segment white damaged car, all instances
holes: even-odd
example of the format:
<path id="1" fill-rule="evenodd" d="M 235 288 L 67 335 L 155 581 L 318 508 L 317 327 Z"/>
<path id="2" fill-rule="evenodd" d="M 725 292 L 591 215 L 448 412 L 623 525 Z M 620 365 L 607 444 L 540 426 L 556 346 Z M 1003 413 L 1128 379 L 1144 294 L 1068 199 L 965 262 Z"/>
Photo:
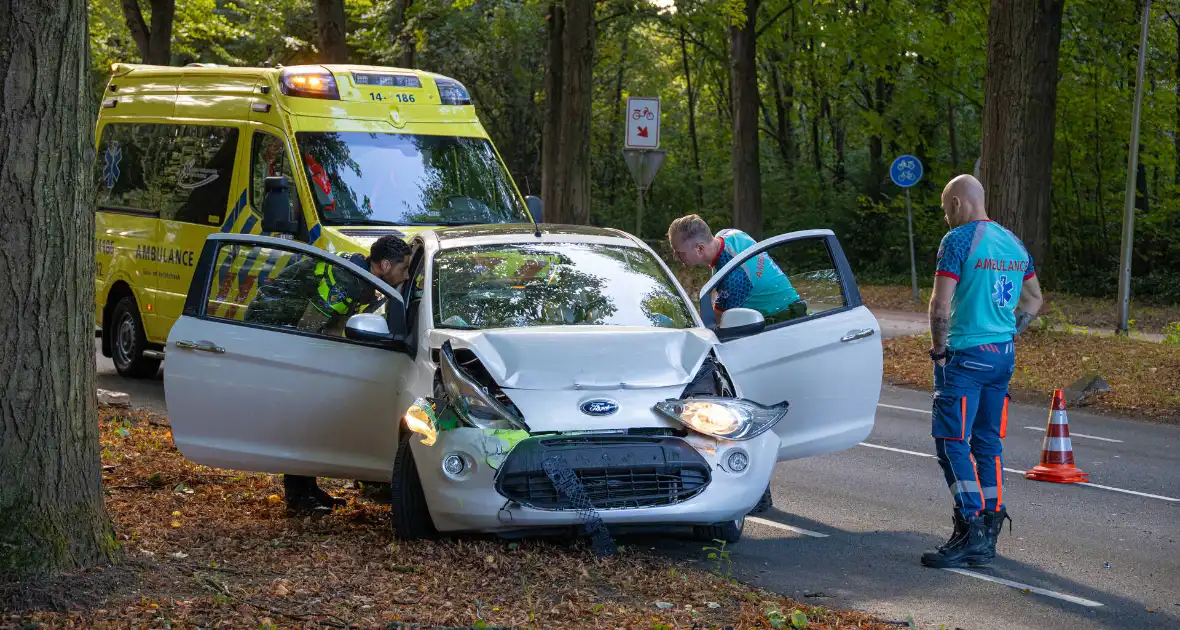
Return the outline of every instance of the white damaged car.
<path id="1" fill-rule="evenodd" d="M 174 441 L 185 457 L 204 466 L 393 483 L 392 521 L 398 537 L 421 538 L 444 532 L 488 532 L 506 536 L 580 531 L 588 505 L 612 531 L 687 527 L 701 538 L 738 540 L 745 517 L 761 500 L 777 462 L 848 449 L 872 431 L 883 371 L 879 323 L 864 305 L 838 240 L 830 230 L 804 231 L 768 238 L 722 267 L 701 290 L 700 313 L 666 265 L 645 243 L 621 231 L 586 227 L 497 225 L 439 228 L 413 236 L 409 281 L 395 288 L 333 253 L 287 239 L 215 232 L 205 243 L 182 316 L 168 335 L 165 388 Z M 309 332 L 296 321 L 274 323 L 246 317 L 262 285 L 274 297 L 282 268 L 303 260 L 326 264 L 335 278 L 358 283 L 378 299 L 334 333 Z M 787 315 L 732 308 L 717 325 L 710 296 L 719 282 L 732 273 L 767 273 L 782 270 L 802 299 Z M 578 493 L 553 481 L 553 463 L 577 477 Z"/>

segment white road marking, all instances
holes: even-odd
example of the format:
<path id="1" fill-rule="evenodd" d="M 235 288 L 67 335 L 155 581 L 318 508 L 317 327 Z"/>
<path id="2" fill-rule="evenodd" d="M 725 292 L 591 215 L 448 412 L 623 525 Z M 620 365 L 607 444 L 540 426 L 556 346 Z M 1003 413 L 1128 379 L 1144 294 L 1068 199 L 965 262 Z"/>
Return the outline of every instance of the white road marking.
<path id="1" fill-rule="evenodd" d="M 788 525 L 767 519 L 757 517 L 747 516 L 746 520 L 755 523 L 798 533 L 817 538 L 824 538 L 829 537 L 829 535 L 809 530 Z"/>
<path id="2" fill-rule="evenodd" d="M 899 406 L 891 405 L 882 403 L 878 403 L 878 407 L 883 407 L 893 409 L 908 411 L 919 413 L 928 414 L 928 415 L 933 412 L 929 409 L 921 409 Z"/>
<path id="3" fill-rule="evenodd" d="M 1088 607 L 1103 607 L 1102 603 L 1087 599 L 1041 588 L 992 576 L 957 568 L 946 568 L 947 571 L 1027 591 Z"/>
<path id="4" fill-rule="evenodd" d="M 1070 435 L 1072 437 L 1080 437 L 1115 443 L 1123 443 L 1122 440 L 1108 438 L 1072 432 L 1071 430 Z M 1046 432 L 1046 428 L 1042 427 L 1033 427 L 1027 426 L 1023 428 L 1041 432 Z"/>
<path id="5" fill-rule="evenodd" d="M 859 445 L 884 450 L 906 454 L 934 458 L 937 456 L 931 454 L 912 451 L 890 447 L 867 443 L 868 442 L 860 442 Z"/>
<path id="6" fill-rule="evenodd" d="M 1173 502 L 1180 502 L 1180 499 L 1128 490 L 1112 487 L 1085 482 L 1080 482 L 1076 485 L 1081 485 L 1134 495 L 1144 497 L 1158 499 Z"/>
<path id="7" fill-rule="evenodd" d="M 1071 485 L 1080 485 L 1138 496 L 1142 497 L 1162 500 L 1172 502 L 1180 502 L 1180 499 L 1176 498 L 1146 493 L 1102 485 L 1086 482 L 1079 482 Z M 873 444 L 861 441 L 858 445 L 862 446 L 904 454 L 930 458 L 936 458 L 935 455 L 902 449 Z M 1005 472 L 1012 473 L 1023 477 L 1026 471 L 1009 468 L 1003 468 Z"/>

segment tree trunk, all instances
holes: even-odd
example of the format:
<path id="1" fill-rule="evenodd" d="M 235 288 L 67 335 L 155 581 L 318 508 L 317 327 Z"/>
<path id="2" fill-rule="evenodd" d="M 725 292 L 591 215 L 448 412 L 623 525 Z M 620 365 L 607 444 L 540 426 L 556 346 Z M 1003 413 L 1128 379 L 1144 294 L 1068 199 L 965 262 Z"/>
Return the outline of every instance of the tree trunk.
<path id="1" fill-rule="evenodd" d="M 545 90 L 546 108 L 542 141 L 542 200 L 550 204 L 550 213 L 556 209 L 560 192 L 557 176 L 561 142 L 561 109 L 563 86 L 563 62 L 564 11 L 560 0 L 551 0 L 549 5 L 548 26 L 548 41 L 545 74 Z"/>
<path id="2" fill-rule="evenodd" d="M 175 0 L 150 0 L 151 14 L 150 30 L 144 19 L 138 0 L 122 0 L 121 7 L 125 20 L 144 63 L 155 65 L 169 65 L 171 61 L 171 49 L 172 29 L 175 12 Z"/>
<path id="3" fill-rule="evenodd" d="M 390 31 L 401 46 L 401 52 L 397 59 L 398 66 L 404 68 L 413 68 L 415 51 L 413 34 L 406 31 L 408 12 L 413 0 L 396 0 L 394 8 L 393 21 Z"/>
<path id="4" fill-rule="evenodd" d="M 761 188 L 759 154 L 758 109 L 759 101 L 756 56 L 756 19 L 760 0 L 745 0 L 745 23 L 739 27 L 735 25 L 730 27 L 731 43 L 731 93 L 733 97 L 733 138 L 734 206 L 733 211 L 734 227 L 746 232 L 758 241 L 761 237 L 762 225 Z"/>
<path id="5" fill-rule="evenodd" d="M 695 116 L 696 109 L 689 58 L 687 53 L 685 28 L 681 27 L 679 31 L 683 65 L 687 91 L 688 113 L 689 128 L 696 181 L 696 201 L 698 215 L 703 209 L 703 180 L 700 162 L 699 150 Z"/>
<path id="6" fill-rule="evenodd" d="M 346 39 L 346 17 L 344 7 L 344 0 L 316 0 L 316 12 L 319 53 L 318 59 L 322 63 L 340 64 L 348 62 L 348 51 Z"/>
<path id="7" fill-rule="evenodd" d="M 1064 0 L 1039 0 L 1035 2 L 1015 2 L 992 0 L 988 26 L 988 50 L 985 80 L 982 175 L 986 191 L 986 204 L 992 218 L 1015 232 L 1024 242 L 1041 270 L 1045 270 L 1049 261 L 1050 195 L 1052 179 L 1052 156 L 1055 130 L 1059 48 Z"/>
<path id="8" fill-rule="evenodd" d="M 1174 158 L 1175 169 L 1174 174 L 1174 181 L 1175 185 L 1180 186 L 1180 99 L 1177 99 L 1175 105 L 1175 126 L 1173 131 L 1174 143 L 1176 154 Z M 1177 37 L 1177 48 L 1175 66 L 1175 78 L 1180 85 L 1180 21 L 1173 20 L 1173 24 L 1175 28 Z"/>
<path id="9" fill-rule="evenodd" d="M 952 164 L 952 173 L 958 174 L 958 169 L 960 161 L 957 138 L 955 107 L 955 100 L 953 96 L 948 96 L 947 109 L 947 117 L 950 155 Z"/>
<path id="10" fill-rule="evenodd" d="M 607 171 L 604 175 L 604 183 L 607 190 L 607 206 L 613 208 L 618 190 L 626 190 L 625 183 L 619 181 L 619 175 L 624 175 L 627 170 L 624 164 L 622 169 L 616 168 L 622 160 L 618 153 L 614 153 L 620 146 L 618 142 L 618 134 L 626 123 L 623 107 L 623 94 L 624 72 L 627 61 L 630 36 L 629 30 L 623 34 L 620 60 L 617 68 L 615 90 L 608 148 L 611 158 L 607 160 Z"/>
<path id="11" fill-rule="evenodd" d="M 563 64 L 559 159 L 557 173 L 559 194 L 553 214 L 554 222 L 588 224 L 591 201 L 590 194 L 590 137 L 593 88 L 592 75 L 595 38 L 594 3 L 583 0 L 565 0 L 564 21 Z"/>
<path id="12" fill-rule="evenodd" d="M 95 322 L 93 184 L 94 111 L 90 103 L 86 0 L 1 0 L 0 11 L 0 81 L 6 87 L 0 97 L 0 156 L 0 276 L 0 393 L 0 580 L 72 570 L 110 561 L 116 548 L 102 496 L 95 388 L 94 326 Z"/>

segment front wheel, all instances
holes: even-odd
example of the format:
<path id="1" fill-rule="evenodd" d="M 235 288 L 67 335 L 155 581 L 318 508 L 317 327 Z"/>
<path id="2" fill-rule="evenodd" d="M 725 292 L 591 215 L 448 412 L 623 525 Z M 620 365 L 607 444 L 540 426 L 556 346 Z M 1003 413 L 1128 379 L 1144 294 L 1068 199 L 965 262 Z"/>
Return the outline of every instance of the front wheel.
<path id="1" fill-rule="evenodd" d="M 721 540 L 727 543 L 735 543 L 739 541 L 743 533 L 745 517 L 731 522 L 721 523 L 705 526 L 694 526 L 693 531 L 694 539 L 705 542 L 709 542 L 717 540 Z"/>
<path id="2" fill-rule="evenodd" d="M 437 538 L 437 533 L 430 515 L 411 447 L 410 440 L 414 434 L 403 426 L 399 433 L 399 444 L 394 464 L 390 486 L 391 502 L 391 515 L 394 537 L 403 540 L 420 540 Z"/>
<path id="3" fill-rule="evenodd" d="M 151 378 L 157 374 L 161 363 L 160 359 L 150 359 L 143 355 L 148 343 L 135 298 L 130 295 L 125 295 L 117 303 L 112 313 L 110 334 L 111 338 L 112 362 L 120 376 L 135 378 Z"/>

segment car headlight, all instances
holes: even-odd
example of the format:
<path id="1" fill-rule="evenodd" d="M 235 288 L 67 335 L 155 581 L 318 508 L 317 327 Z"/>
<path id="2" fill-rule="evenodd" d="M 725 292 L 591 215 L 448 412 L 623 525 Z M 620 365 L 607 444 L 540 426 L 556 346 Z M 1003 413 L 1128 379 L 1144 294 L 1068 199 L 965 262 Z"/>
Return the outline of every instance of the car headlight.
<path id="1" fill-rule="evenodd" d="M 787 414 L 788 403 L 784 402 L 773 406 L 764 406 L 750 400 L 714 397 L 698 397 L 687 399 L 670 399 L 657 403 L 654 408 L 659 413 L 683 424 L 689 428 L 704 434 L 729 440 L 748 440 L 760 435 L 771 428 Z"/>
<path id="2" fill-rule="evenodd" d="M 450 341 L 443 343 L 440 354 L 440 366 L 442 382 L 448 401 L 460 418 L 477 428 L 499 430 L 528 430 L 527 424 L 511 410 L 492 396 L 458 365 Z"/>
<path id="3" fill-rule="evenodd" d="M 431 446 L 436 442 L 438 434 L 438 420 L 433 406 L 430 401 L 420 397 L 410 406 L 404 416 L 404 420 L 408 429 L 423 436 L 421 443 L 427 446 Z"/>

